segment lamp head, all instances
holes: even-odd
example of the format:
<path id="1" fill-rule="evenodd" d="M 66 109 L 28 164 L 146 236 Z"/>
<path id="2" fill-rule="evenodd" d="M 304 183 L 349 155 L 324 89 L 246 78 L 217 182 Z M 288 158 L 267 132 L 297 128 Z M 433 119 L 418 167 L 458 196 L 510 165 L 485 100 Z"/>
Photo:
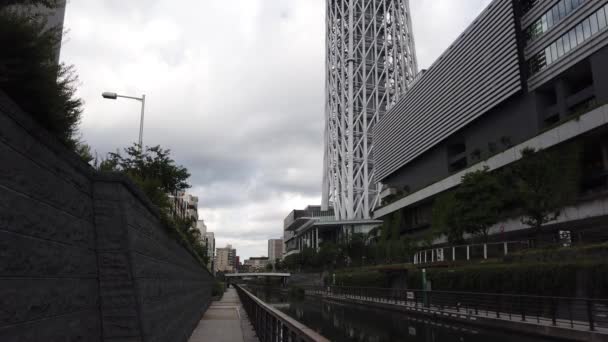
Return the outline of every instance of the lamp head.
<path id="1" fill-rule="evenodd" d="M 116 93 L 110 92 L 106 92 L 102 93 L 103 98 L 116 100 L 118 96 L 117 95 Z"/>

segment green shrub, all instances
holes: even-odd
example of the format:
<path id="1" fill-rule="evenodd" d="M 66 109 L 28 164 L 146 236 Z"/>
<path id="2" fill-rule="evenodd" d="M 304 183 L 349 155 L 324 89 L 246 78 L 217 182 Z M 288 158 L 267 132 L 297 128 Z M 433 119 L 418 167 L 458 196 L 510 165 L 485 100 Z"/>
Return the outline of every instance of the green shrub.
<path id="1" fill-rule="evenodd" d="M 574 263 L 535 263 L 478 265 L 445 269 L 427 269 L 427 279 L 431 282 L 433 290 L 521 294 L 576 297 L 578 296 L 603 297 L 608 296 L 608 264 L 588 262 L 576 262 Z M 408 287 L 418 289 L 422 288 L 422 271 L 409 271 L 408 276 Z"/>
<path id="2" fill-rule="evenodd" d="M 213 285 L 212 292 L 212 296 L 221 298 L 222 296 L 225 291 L 226 287 L 224 282 L 216 281 L 215 281 Z"/>

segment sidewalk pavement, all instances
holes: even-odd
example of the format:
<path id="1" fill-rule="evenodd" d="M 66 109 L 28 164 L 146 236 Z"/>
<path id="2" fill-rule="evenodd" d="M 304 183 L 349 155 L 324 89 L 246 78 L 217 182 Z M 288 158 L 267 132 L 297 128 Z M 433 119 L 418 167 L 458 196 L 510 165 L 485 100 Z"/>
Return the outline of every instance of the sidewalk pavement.
<path id="1" fill-rule="evenodd" d="M 190 342 L 259 342 L 257 338 L 250 322 L 237 294 L 235 288 L 229 288 L 224 294 L 221 300 L 213 302 L 202 318 L 189 340 Z"/>

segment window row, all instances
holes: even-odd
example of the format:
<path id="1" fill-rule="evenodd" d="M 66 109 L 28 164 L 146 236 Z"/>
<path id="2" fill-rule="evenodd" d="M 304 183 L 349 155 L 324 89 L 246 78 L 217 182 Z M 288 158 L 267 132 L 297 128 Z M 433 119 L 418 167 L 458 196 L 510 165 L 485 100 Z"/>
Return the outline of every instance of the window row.
<path id="1" fill-rule="evenodd" d="M 531 58 L 528 62 L 529 71 L 531 75 L 543 70 L 556 61 L 599 32 L 605 29 L 608 25 L 608 4 L 585 19 L 575 27 L 552 43 L 542 51 Z"/>
<path id="2" fill-rule="evenodd" d="M 524 31 L 525 33 L 526 44 L 532 41 L 546 32 L 554 26 L 561 20 L 585 3 L 588 0 L 561 0 L 550 9 Z"/>

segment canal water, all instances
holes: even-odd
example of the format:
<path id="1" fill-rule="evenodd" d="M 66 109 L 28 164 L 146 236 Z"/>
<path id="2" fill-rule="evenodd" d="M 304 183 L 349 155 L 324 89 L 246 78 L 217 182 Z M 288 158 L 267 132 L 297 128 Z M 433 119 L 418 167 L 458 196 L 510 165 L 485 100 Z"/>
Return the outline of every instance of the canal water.
<path id="1" fill-rule="evenodd" d="M 260 288 L 249 289 L 259 298 L 311 328 L 332 341 L 337 342 L 453 342 L 535 342 L 556 341 L 552 339 L 546 339 L 498 331 L 486 330 L 471 326 L 455 324 L 448 321 L 440 322 L 433 321 L 421 316 L 410 315 L 389 311 L 366 308 L 358 305 L 347 304 L 324 300 L 317 297 L 306 297 L 302 299 L 295 299 L 276 291 Z"/>

